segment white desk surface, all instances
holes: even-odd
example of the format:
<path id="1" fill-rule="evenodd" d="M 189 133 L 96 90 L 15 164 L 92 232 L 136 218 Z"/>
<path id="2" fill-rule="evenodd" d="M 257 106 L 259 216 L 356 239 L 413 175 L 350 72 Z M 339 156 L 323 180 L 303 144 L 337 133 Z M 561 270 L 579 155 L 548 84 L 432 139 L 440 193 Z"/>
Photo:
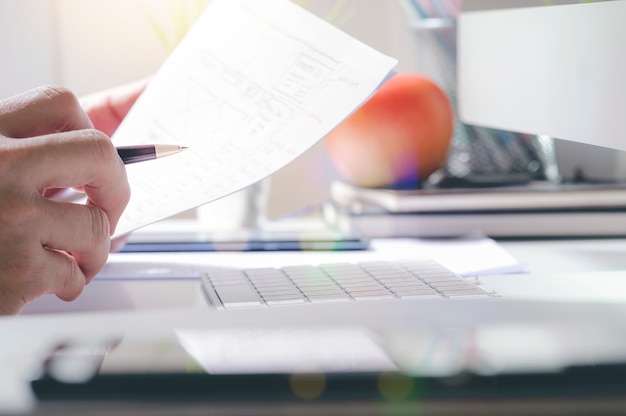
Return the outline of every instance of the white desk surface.
<path id="1" fill-rule="evenodd" d="M 626 270 L 626 238 L 610 238 L 608 239 L 559 239 L 508 241 L 499 241 L 499 244 L 521 262 L 528 264 L 530 272 L 537 273 L 586 272 Z"/>
<path id="2" fill-rule="evenodd" d="M 489 274 L 480 276 L 480 280 L 490 288 L 507 297 L 521 297 L 525 299 L 539 299 L 607 301 L 626 301 L 626 239 L 565 239 L 561 240 L 539 240 L 499 241 L 499 245 L 524 266 L 528 273 L 517 273 Z M 185 269 L 179 272 L 183 279 L 170 280 L 157 278 L 111 281 L 96 278 L 76 301 L 70 303 L 62 302 L 54 296 L 47 296 L 24 309 L 26 314 L 74 311 L 152 309 L 189 307 L 206 308 L 206 301 L 199 287 L 199 282 L 194 271 L 190 266 L 189 278 L 185 279 Z M 141 260 L 136 266 L 138 270 L 144 270 L 147 264 L 153 265 L 157 274 L 172 261 L 206 265 L 239 266 L 273 266 L 287 264 L 317 263 L 363 259 L 373 255 L 368 252 L 256 252 L 131 254 Z M 540 293 L 536 289 L 537 284 L 542 285 Z"/>
<path id="3" fill-rule="evenodd" d="M 0 346 L 0 367 L 3 371 L 0 381 L 0 414 L 3 409 L 18 410 L 26 404 L 32 405 L 32 400 L 22 386 L 11 384 L 10 376 L 23 377 L 24 367 L 16 366 L 14 358 L 18 356 L 27 361 L 50 346 L 44 343 L 47 336 L 55 333 L 57 324 L 69 321 L 75 323 L 84 330 L 93 331 L 92 323 L 107 322 L 103 315 L 85 314 L 84 320 L 80 311 L 114 311 L 109 325 L 122 325 L 125 315 L 133 319 L 138 315 L 154 312 L 157 317 L 168 316 L 169 309 L 175 317 L 181 310 L 192 311 L 209 310 L 196 279 L 180 279 L 173 285 L 171 280 L 164 279 L 115 281 L 111 280 L 92 282 L 78 300 L 72 303 L 64 303 L 50 297 L 34 304 L 26 310 L 30 315 L 14 319 L 10 317 L 0 319 L 0 332 L 14 341 Z M 527 281 L 544 284 L 547 296 L 538 296 L 537 299 L 578 300 L 616 302 L 626 302 L 626 239 L 568 239 L 564 240 L 544 240 L 502 241 L 499 245 L 527 267 L 528 273 L 479 276 L 480 280 L 499 291 L 505 292 L 510 289 L 531 299 L 535 296 L 529 289 Z M 280 253 L 226 253 L 244 264 L 258 255 L 280 255 Z M 225 254 L 215 253 L 197 253 L 193 255 L 198 259 Z M 303 261 L 314 258 L 320 253 L 300 253 Z M 602 290 L 588 290 L 590 283 L 592 287 L 600 286 Z M 71 312 L 58 315 L 50 312 Z M 168 256 L 158 256 L 161 261 Z"/>
<path id="4" fill-rule="evenodd" d="M 503 241 L 498 243 L 528 269 L 528 274 L 491 276 L 480 278 L 495 290 L 514 297 L 544 300 L 560 300 L 612 302 L 626 302 L 626 239 L 615 238 L 613 239 L 582 239 Z"/>

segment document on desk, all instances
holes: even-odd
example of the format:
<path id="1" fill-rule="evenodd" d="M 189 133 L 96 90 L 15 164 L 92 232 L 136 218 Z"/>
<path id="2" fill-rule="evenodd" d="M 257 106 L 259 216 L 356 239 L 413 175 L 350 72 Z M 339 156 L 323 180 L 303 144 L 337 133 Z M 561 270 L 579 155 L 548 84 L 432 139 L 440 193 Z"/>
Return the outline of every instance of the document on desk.
<path id="1" fill-rule="evenodd" d="M 228 195 L 267 177 L 295 159 L 322 138 L 357 108 L 390 76 L 397 61 L 376 51 L 287 0 L 214 0 L 157 73 L 112 138 L 116 146 L 155 143 L 180 144 L 189 148 L 179 154 L 156 160 L 127 166 L 132 196 L 128 206 L 117 227 L 117 236 Z"/>

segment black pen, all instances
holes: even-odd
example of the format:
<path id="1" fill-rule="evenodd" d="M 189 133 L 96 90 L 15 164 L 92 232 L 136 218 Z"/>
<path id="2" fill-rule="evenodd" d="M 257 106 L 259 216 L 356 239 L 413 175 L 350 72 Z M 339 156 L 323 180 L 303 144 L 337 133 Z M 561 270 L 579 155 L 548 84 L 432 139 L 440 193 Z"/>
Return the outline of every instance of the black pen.
<path id="1" fill-rule="evenodd" d="M 178 153 L 188 147 L 178 146 L 180 145 L 156 144 L 152 144 L 148 145 L 122 146 L 116 148 L 119 155 L 125 164 L 135 163 L 160 158 Z"/>

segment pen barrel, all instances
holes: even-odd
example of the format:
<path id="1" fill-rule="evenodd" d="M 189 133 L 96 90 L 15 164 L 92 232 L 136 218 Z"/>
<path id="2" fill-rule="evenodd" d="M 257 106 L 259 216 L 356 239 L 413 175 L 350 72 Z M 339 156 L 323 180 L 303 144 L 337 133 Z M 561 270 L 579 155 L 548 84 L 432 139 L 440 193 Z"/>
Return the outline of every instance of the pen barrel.
<path id="1" fill-rule="evenodd" d="M 116 147 L 119 155 L 125 164 L 130 164 L 153 159 L 157 158 L 156 150 L 154 145 L 143 145 L 139 146 L 132 146 L 124 147 L 126 146 Z"/>

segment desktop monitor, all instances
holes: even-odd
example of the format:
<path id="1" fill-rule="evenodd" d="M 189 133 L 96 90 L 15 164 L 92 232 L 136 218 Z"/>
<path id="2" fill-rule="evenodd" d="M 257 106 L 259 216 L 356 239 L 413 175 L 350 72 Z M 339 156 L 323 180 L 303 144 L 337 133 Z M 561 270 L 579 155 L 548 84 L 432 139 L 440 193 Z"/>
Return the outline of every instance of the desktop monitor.
<path id="1" fill-rule="evenodd" d="M 622 150 L 626 149 L 626 0 L 593 1 L 577 0 L 463 0 L 458 23 L 458 96 L 459 116 L 464 123 L 525 133 L 535 134 Z"/>

